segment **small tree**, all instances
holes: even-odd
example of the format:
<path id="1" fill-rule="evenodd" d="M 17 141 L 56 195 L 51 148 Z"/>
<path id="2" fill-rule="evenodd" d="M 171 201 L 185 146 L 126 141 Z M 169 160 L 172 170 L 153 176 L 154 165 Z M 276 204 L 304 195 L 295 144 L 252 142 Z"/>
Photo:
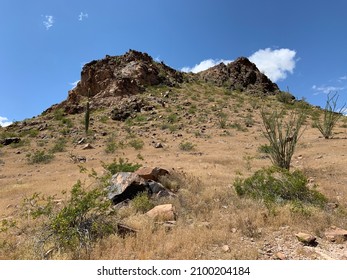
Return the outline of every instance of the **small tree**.
<path id="1" fill-rule="evenodd" d="M 269 154 L 272 161 L 275 166 L 289 170 L 290 166 L 291 159 L 294 153 L 297 142 L 301 135 L 302 135 L 301 128 L 306 118 L 303 112 L 294 112 L 286 122 L 283 117 L 283 113 L 279 114 L 276 110 L 272 114 L 268 114 L 262 110 L 261 114 L 264 127 L 263 133 L 269 142 Z"/>
<path id="2" fill-rule="evenodd" d="M 347 107 L 343 106 L 337 112 L 337 105 L 338 97 L 337 93 L 336 93 L 332 95 L 331 92 L 327 95 L 327 98 L 326 105 L 324 111 L 323 120 L 321 121 L 315 121 L 314 125 L 321 133 L 324 137 L 326 139 L 332 138 L 333 133 L 333 129 L 335 126 L 337 122 L 341 117 L 344 110 Z"/>

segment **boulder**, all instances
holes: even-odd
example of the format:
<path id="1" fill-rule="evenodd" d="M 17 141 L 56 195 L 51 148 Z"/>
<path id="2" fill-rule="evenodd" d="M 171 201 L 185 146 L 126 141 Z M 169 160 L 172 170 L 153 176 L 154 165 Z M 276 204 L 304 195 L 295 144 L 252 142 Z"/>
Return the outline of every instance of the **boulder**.
<path id="1" fill-rule="evenodd" d="M 156 220 L 167 221 L 171 221 L 176 219 L 175 207 L 171 204 L 162 204 L 164 205 L 159 205 L 148 211 L 146 214 L 149 217 Z"/>
<path id="2" fill-rule="evenodd" d="M 155 168 L 149 167 L 142 167 L 135 171 L 136 175 L 137 174 L 141 177 L 146 180 L 149 180 L 158 181 L 159 177 L 162 176 L 168 175 L 169 173 L 168 171 L 162 168 L 158 167 L 153 167 Z"/>
<path id="3" fill-rule="evenodd" d="M 108 194 L 108 198 L 115 204 L 117 204 L 123 201 L 128 199 L 132 199 L 138 194 L 142 192 L 148 191 L 148 185 L 146 181 L 137 174 L 130 172 L 119 172 L 112 176 L 110 182 L 110 186 L 107 187 Z"/>
<path id="4" fill-rule="evenodd" d="M 295 235 L 299 241 L 303 243 L 304 245 L 308 245 L 313 246 L 317 245 L 316 238 L 316 237 L 310 234 L 301 232 L 296 234 Z"/>
<path id="5" fill-rule="evenodd" d="M 149 190 L 152 195 L 155 195 L 158 199 L 159 197 L 176 196 L 162 185 L 162 184 L 152 180 L 148 180 L 148 184 Z"/>
<path id="6" fill-rule="evenodd" d="M 5 145 L 9 145 L 13 143 L 18 143 L 22 140 L 18 137 L 9 137 L 11 138 L 6 138 L 1 141 L 1 144 L 7 146 Z"/>
<path id="7" fill-rule="evenodd" d="M 343 229 L 333 226 L 325 232 L 325 236 L 329 241 L 334 242 L 338 241 L 343 242 L 347 240 L 347 230 Z"/>

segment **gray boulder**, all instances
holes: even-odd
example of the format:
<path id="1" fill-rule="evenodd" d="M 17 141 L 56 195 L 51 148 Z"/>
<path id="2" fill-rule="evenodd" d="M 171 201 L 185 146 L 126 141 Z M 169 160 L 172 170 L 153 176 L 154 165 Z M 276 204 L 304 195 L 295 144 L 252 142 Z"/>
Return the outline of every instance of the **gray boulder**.
<path id="1" fill-rule="evenodd" d="M 108 198 L 115 204 L 117 204 L 128 199 L 132 199 L 138 194 L 142 192 L 148 192 L 148 185 L 146 181 L 137 174 L 130 172 L 119 172 L 111 177 L 110 184 L 107 188 L 108 194 Z"/>

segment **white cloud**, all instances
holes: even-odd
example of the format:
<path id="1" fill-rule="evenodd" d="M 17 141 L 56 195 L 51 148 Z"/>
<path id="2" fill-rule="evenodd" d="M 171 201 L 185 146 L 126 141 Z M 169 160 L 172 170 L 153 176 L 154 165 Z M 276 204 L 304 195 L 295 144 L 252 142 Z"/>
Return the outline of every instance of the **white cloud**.
<path id="1" fill-rule="evenodd" d="M 84 21 L 82 20 L 88 18 L 88 14 L 86 13 L 81 12 L 78 17 L 79 22 L 80 21 Z"/>
<path id="2" fill-rule="evenodd" d="M 251 62 L 255 63 L 259 70 L 269 77 L 273 82 L 278 82 L 276 81 L 282 80 L 286 78 L 288 73 L 292 74 L 295 67 L 296 62 L 295 58 L 296 54 L 296 51 L 284 48 L 272 50 L 270 47 L 265 49 L 261 49 L 252 54 L 249 58 Z"/>
<path id="3" fill-rule="evenodd" d="M 77 80 L 77 81 L 69 83 L 69 85 L 73 86 L 73 88 L 75 88 L 80 80 Z"/>
<path id="4" fill-rule="evenodd" d="M 225 60 L 223 59 L 219 60 L 211 59 L 207 59 L 197 64 L 193 67 L 184 67 L 180 70 L 182 71 L 185 72 L 190 72 L 197 73 L 205 70 L 221 63 L 228 64 L 233 61 L 231 60 Z"/>
<path id="5" fill-rule="evenodd" d="M 53 16 L 51 15 L 46 15 L 44 16 L 45 20 L 43 22 L 44 27 L 45 25 L 46 30 L 49 30 L 53 25 L 55 21 Z"/>
<path id="6" fill-rule="evenodd" d="M 327 94 L 331 92 L 335 92 L 344 90 L 345 89 L 347 88 L 345 87 L 328 86 L 319 86 L 313 85 L 312 88 L 315 92 L 315 95 L 321 93 L 323 93 Z"/>
<path id="7" fill-rule="evenodd" d="M 347 80 L 347 75 L 341 77 L 337 80 L 341 82 L 342 81 L 343 81 Z"/>
<path id="8" fill-rule="evenodd" d="M 0 116 L 0 126 L 3 127 L 9 126 L 9 125 L 13 123 L 7 119 L 9 118 L 3 117 Z"/>

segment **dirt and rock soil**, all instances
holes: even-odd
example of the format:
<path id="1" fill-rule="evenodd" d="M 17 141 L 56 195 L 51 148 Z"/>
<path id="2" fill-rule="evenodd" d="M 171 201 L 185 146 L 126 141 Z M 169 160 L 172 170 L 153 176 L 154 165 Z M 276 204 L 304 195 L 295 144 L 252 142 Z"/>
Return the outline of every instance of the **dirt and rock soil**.
<path id="1" fill-rule="evenodd" d="M 94 259 L 335 259 L 347 259 L 347 222 L 346 218 L 347 202 L 347 149 L 347 119 L 343 116 L 336 125 L 332 139 L 324 139 L 313 124 L 323 111 L 302 101 L 294 101 L 291 96 L 281 99 L 278 87 L 261 74 L 254 66 L 243 58 L 228 66 L 222 65 L 198 75 L 180 73 L 162 63 L 155 62 L 147 54 L 131 51 L 123 56 L 109 57 L 89 63 L 83 68 L 79 85 L 69 93 L 67 100 L 48 109 L 40 116 L 19 122 L 0 130 L 0 218 L 4 229 L 4 221 L 16 221 L 16 225 L 0 233 L 0 259 L 35 259 L 35 228 L 39 226 L 36 221 L 21 216 L 23 199 L 37 193 L 56 196 L 58 202 L 67 198 L 61 191 L 68 191 L 79 179 L 88 187 L 96 180 L 89 174 L 94 171 L 101 176 L 107 173 L 102 165 L 121 159 L 147 167 L 161 167 L 171 173 L 166 180 L 171 182 L 173 196 L 152 198 L 153 206 L 172 203 L 175 214 L 174 221 L 157 223 L 135 210 L 131 202 L 117 208 L 121 223 L 137 231 L 136 235 L 123 236 L 111 235 L 95 243 L 88 257 Z M 329 203 L 323 208 L 303 205 L 283 204 L 268 208 L 263 202 L 237 196 L 233 184 L 236 178 L 246 178 L 261 168 L 271 166 L 271 159 L 260 150 L 266 143 L 260 111 L 283 110 L 284 117 L 290 117 L 298 107 L 308 114 L 303 133 L 292 159 L 291 170 L 301 170 L 308 177 L 308 184 L 326 196 Z M 85 133 L 85 107 L 87 101 L 91 104 L 89 132 Z M 51 258 L 60 259 L 72 258 L 69 254 L 55 252 Z M 47 162 L 41 159 L 48 154 Z M 88 88 L 92 94 L 88 97 Z"/>

